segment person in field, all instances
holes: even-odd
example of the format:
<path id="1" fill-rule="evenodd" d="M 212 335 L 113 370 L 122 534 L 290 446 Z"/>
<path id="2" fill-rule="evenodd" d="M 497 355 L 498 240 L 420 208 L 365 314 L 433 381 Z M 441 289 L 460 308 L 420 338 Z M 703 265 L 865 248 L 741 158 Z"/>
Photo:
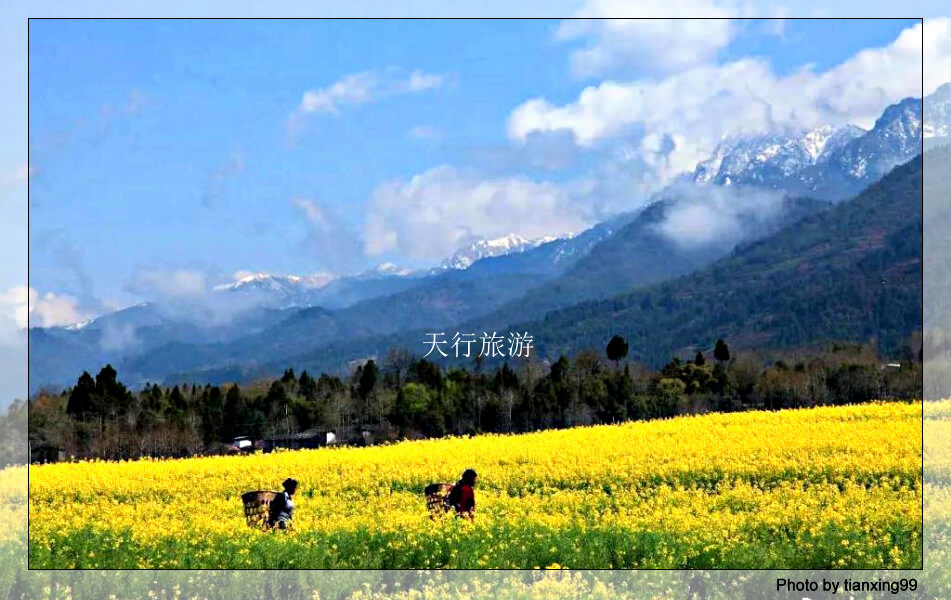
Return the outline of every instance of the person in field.
<path id="1" fill-rule="evenodd" d="M 292 478 L 288 478 L 283 483 L 283 493 L 278 494 L 271 502 L 269 506 L 268 523 L 268 528 L 273 528 L 286 529 L 292 523 L 294 510 L 293 496 L 297 490 L 298 482 Z"/>
<path id="2" fill-rule="evenodd" d="M 477 481 L 477 474 L 475 470 L 471 469 L 466 469 L 461 478 L 451 489 L 445 498 L 446 510 L 454 510 L 457 517 L 470 519 L 474 519 L 475 503 L 474 488 Z"/>

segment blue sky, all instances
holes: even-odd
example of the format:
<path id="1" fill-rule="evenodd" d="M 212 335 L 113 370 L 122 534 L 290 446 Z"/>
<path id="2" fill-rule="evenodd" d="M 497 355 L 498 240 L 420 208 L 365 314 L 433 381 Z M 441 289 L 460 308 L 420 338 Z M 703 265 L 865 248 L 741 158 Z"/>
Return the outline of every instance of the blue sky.
<path id="1" fill-rule="evenodd" d="M 597 21 L 391 22 L 181 22 L 34 21 L 28 46 L 25 17 L 80 15 L 72 2 L 15 0 L 4 5 L 0 29 L 0 66 L 11 84 L 0 87 L 0 251 L 0 352 L 13 357 L 25 349 L 24 325 L 62 324 L 145 299 L 202 293 L 240 271 L 343 274 L 389 261 L 413 267 L 432 264 L 468 240 L 514 232 L 531 237 L 580 229 L 614 212 L 634 208 L 676 172 L 707 152 L 717 137 L 764 125 L 747 117 L 751 95 L 762 93 L 785 115 L 779 127 L 808 126 L 820 121 L 865 123 L 889 100 L 907 95 L 911 80 L 880 68 L 912 62 L 905 42 L 895 40 L 913 21 L 731 21 L 695 29 L 614 28 Z M 469 6 L 416 0 L 396 5 L 356 1 L 322 4 L 322 16 L 492 15 L 663 16 L 890 16 L 895 4 L 859 1 L 742 4 L 738 2 L 625 2 L 609 0 L 534 3 L 484 2 Z M 924 1 L 905 5 L 910 15 L 936 18 L 925 29 L 926 90 L 948 78 L 946 2 Z M 158 8 L 91 1 L 81 8 L 84 16 L 216 16 L 215 6 L 171 0 Z M 279 1 L 229 5 L 243 16 L 303 16 L 300 4 Z M 10 367 L 0 372 L 0 405 L 24 370 Z M 27 49 L 31 61 L 30 152 L 27 157 Z M 25 273 L 29 233 L 30 277 Z"/>
<path id="2" fill-rule="evenodd" d="M 611 81 L 660 80 L 677 72 L 656 73 L 647 57 L 597 74 L 572 70 L 572 53 L 597 39 L 597 31 L 566 40 L 557 21 L 49 21 L 32 21 L 30 37 L 31 286 L 40 291 L 77 297 L 89 313 L 167 293 L 190 293 L 244 271 L 309 274 L 318 272 L 353 273 L 385 261 L 416 267 L 436 262 L 464 240 L 501 233 L 500 229 L 446 225 L 465 231 L 442 244 L 397 243 L 371 248 L 365 238 L 388 228 L 367 229 L 375 192 L 391 183 L 411 187 L 413 178 L 441 168 L 452 172 L 436 182 L 441 194 L 476 187 L 483 181 L 521 181 L 527 186 L 569 186 L 616 148 L 609 144 L 586 152 L 555 134 L 550 143 L 568 146 L 553 165 L 537 165 L 539 150 L 511 136 L 506 125 L 515 108 L 535 97 L 557 106 L 573 103 L 585 87 Z M 753 56 L 766 60 L 777 77 L 788 76 L 809 63 L 819 72 L 834 68 L 865 48 L 886 46 L 915 21 L 879 20 L 839 22 L 789 21 L 781 23 L 749 21 L 737 23 L 730 42 L 716 51 L 712 64 L 726 64 Z M 555 199 L 541 209 L 557 214 L 536 234 L 583 228 L 616 211 L 638 207 L 646 192 L 630 185 L 628 198 L 574 212 L 564 204 L 584 199 Z M 371 83 L 366 98 L 355 100 L 347 95 L 310 113 L 300 107 L 307 90 L 319 95 L 357 73 Z M 418 225 L 401 234 L 445 236 L 438 218 L 428 230 Z M 381 219 L 398 218 L 398 209 L 379 211 Z M 315 206 L 327 229 L 309 219 Z M 430 83 L 410 90 L 412 77 Z M 412 191 L 395 190 L 393 203 Z M 407 201 L 406 210 L 422 210 L 422 205 Z M 200 274 L 192 279 L 179 277 L 183 271 Z"/>

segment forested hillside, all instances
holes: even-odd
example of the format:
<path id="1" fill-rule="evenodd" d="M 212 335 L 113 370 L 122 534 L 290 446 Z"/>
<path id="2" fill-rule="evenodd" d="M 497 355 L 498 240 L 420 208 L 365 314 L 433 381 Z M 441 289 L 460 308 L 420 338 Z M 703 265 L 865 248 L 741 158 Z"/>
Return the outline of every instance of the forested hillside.
<path id="1" fill-rule="evenodd" d="M 925 395 L 930 398 L 945 398 L 951 395 L 951 239 L 948 234 L 951 223 L 951 146 L 946 145 L 928 151 L 924 156 L 924 215 L 924 283 L 925 287 L 924 308 Z"/>
<path id="2" fill-rule="evenodd" d="M 512 329 L 533 331 L 543 352 L 550 355 L 589 345 L 614 333 L 629 336 L 633 357 L 655 365 L 673 354 L 706 347 L 711 334 L 729 339 L 737 347 L 794 347 L 832 340 L 876 340 L 882 354 L 912 357 L 919 349 L 910 346 L 910 337 L 922 328 L 922 160 L 920 156 L 898 168 L 852 200 L 806 218 L 772 236 L 743 248 L 707 269 L 670 282 L 605 301 L 585 303 L 549 314 L 543 320 L 514 325 Z"/>
<path id="3" fill-rule="evenodd" d="M 466 325 L 502 328 L 514 322 L 540 318 L 550 311 L 588 300 L 601 300 L 688 274 L 728 255 L 737 244 L 762 238 L 806 216 L 820 212 L 830 207 L 830 203 L 806 198 L 788 198 L 779 202 L 774 212 L 764 206 L 761 214 L 769 216 L 756 220 L 754 210 L 747 214 L 739 235 L 714 236 L 703 243 L 684 245 L 664 233 L 663 227 L 682 206 L 684 199 L 673 196 L 661 199 L 647 208 L 632 222 L 599 244 L 563 276 L 532 289 L 528 293 L 488 314 L 469 321 Z M 711 187 L 706 192 L 720 194 L 726 193 Z M 690 193 L 705 193 L 701 188 Z M 770 197 L 763 202 L 776 201 Z"/>

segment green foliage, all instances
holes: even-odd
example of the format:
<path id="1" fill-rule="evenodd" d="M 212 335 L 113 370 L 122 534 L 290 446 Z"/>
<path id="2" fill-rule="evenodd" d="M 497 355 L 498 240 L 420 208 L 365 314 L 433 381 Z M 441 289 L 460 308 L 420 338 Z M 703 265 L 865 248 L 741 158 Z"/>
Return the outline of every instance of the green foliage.
<path id="1" fill-rule="evenodd" d="M 721 339 L 718 339 L 715 346 L 714 353 L 714 358 L 718 361 L 725 362 L 730 360 L 730 353 L 729 348 L 725 341 Z"/>
<path id="2" fill-rule="evenodd" d="M 429 388 L 421 384 L 415 383 L 408 383 L 400 389 L 397 403 L 400 420 L 407 423 L 412 423 L 418 416 L 423 414 L 431 405 L 433 401 Z"/>
<path id="3" fill-rule="evenodd" d="M 69 415 L 73 417 L 81 420 L 94 411 L 94 397 L 96 393 L 96 386 L 95 382 L 89 373 L 84 371 L 77 381 L 76 385 L 70 393 L 66 410 Z"/>
<path id="4" fill-rule="evenodd" d="M 627 341 L 620 336 L 614 335 L 607 344 L 606 353 L 608 359 L 614 361 L 616 366 L 620 360 L 627 357 L 629 348 Z"/>
<path id="5" fill-rule="evenodd" d="M 367 399 L 376 385 L 379 378 L 379 370 L 374 360 L 370 360 L 360 368 L 358 377 L 359 385 L 358 392 L 361 398 Z"/>
<path id="6" fill-rule="evenodd" d="M 75 387 L 58 395 L 40 394 L 30 402 L 29 429 L 36 460 L 57 460 L 57 456 L 128 458 L 139 456 L 183 456 L 224 450 L 235 436 L 256 438 L 317 428 L 337 432 L 339 440 L 366 440 L 358 432 L 372 430 L 375 442 L 409 437 L 475 434 L 482 432 L 519 432 L 639 419 L 663 418 L 677 414 L 859 403 L 882 398 L 909 399 L 921 396 L 921 363 L 903 360 L 898 367 L 885 368 L 870 347 L 854 345 L 834 345 L 808 359 L 775 360 L 770 367 L 746 357 L 709 362 L 674 358 L 656 372 L 629 362 L 621 369 L 604 369 L 602 356 L 592 350 L 578 353 L 573 359 L 564 354 L 544 369 L 539 363 L 524 362 L 516 369 L 506 363 L 489 373 L 456 368 L 446 371 L 431 361 L 410 357 L 402 368 L 406 377 L 382 376 L 373 360 L 356 369 L 349 381 L 323 373 L 316 381 L 304 370 L 296 380 L 288 368 L 279 380 L 258 382 L 245 388 L 189 385 L 166 388 L 149 384 L 132 397 L 110 369 L 104 369 L 98 388 L 87 372 L 80 376 Z M 123 412 L 70 412 L 88 392 L 93 407 L 104 406 L 96 397 L 127 394 Z"/>

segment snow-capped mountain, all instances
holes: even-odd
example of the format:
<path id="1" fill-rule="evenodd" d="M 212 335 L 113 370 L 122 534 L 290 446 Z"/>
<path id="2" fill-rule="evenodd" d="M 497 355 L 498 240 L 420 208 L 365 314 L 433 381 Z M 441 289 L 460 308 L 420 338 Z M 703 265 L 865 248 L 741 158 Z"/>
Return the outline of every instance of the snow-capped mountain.
<path id="1" fill-rule="evenodd" d="M 213 289 L 225 297 L 245 299 L 258 306 L 273 308 L 305 307 L 323 305 L 336 307 L 345 303 L 342 298 L 361 298 L 360 292 L 355 291 L 366 287 L 386 289 L 387 281 L 411 277 L 416 272 L 391 263 L 383 263 L 374 268 L 353 276 L 345 277 L 336 277 L 330 274 L 322 273 L 307 276 L 255 273 L 238 278 L 235 282 L 217 286 Z M 397 285 L 395 289 L 402 289 L 403 285 Z"/>
<path id="2" fill-rule="evenodd" d="M 709 159 L 701 162 L 689 177 L 693 182 L 723 185 L 749 185 L 779 190 L 795 195 L 806 195 L 821 199 L 842 199 L 857 193 L 896 166 L 909 160 L 922 151 L 922 99 L 908 98 L 887 108 L 868 132 L 852 125 L 826 126 L 811 130 L 724 140 Z M 936 95 L 935 112 L 938 116 L 932 126 L 934 132 L 947 131 L 948 119 L 939 113 L 942 106 L 946 107 L 951 90 L 943 87 L 924 101 L 929 104 Z"/>
<path id="3" fill-rule="evenodd" d="M 215 286 L 214 291 L 221 295 L 222 301 L 238 301 L 269 308 L 284 308 L 310 305 L 310 294 L 332 282 L 335 278 L 328 274 L 319 274 L 307 276 L 287 275 L 264 273 L 254 273 L 239 278 L 232 283 Z"/>
<path id="4" fill-rule="evenodd" d="M 383 277 L 404 277 L 412 275 L 416 272 L 412 269 L 403 267 L 390 262 L 384 262 L 369 270 L 363 272 L 356 276 L 357 278 L 368 279 Z"/>
<path id="5" fill-rule="evenodd" d="M 923 136 L 926 140 L 951 136 L 951 83 L 945 83 L 932 94 L 924 98 L 923 115 L 924 113 Z"/>
<path id="6" fill-rule="evenodd" d="M 922 99 L 908 98 L 885 109 L 871 130 L 834 152 L 823 169 L 816 172 L 813 184 L 814 188 L 825 183 L 834 185 L 839 181 L 864 187 L 881 177 L 896 166 L 921 153 L 922 145 Z"/>
<path id="7" fill-rule="evenodd" d="M 335 279 L 333 275 L 323 273 L 306 276 L 270 274 L 268 273 L 255 273 L 240 277 L 233 283 L 215 286 L 214 290 L 218 292 L 228 291 L 237 292 L 265 292 L 292 295 L 303 289 L 315 289 L 323 287 Z"/>
<path id="8" fill-rule="evenodd" d="M 712 157 L 698 164 L 692 176 L 693 181 L 700 183 L 710 183 L 722 185 L 749 184 L 771 187 L 791 176 L 825 160 L 837 150 L 864 133 L 861 128 L 849 125 L 839 127 L 828 125 L 811 130 L 798 131 L 787 134 L 772 134 L 743 138 L 733 138 L 725 140 L 718 145 Z"/>
<path id="9" fill-rule="evenodd" d="M 439 270 L 456 270 L 469 268 L 473 263 L 484 258 L 495 257 L 521 252 L 558 239 L 572 238 L 574 234 L 569 233 L 559 236 L 546 236 L 534 239 L 527 239 L 516 234 L 510 234 L 503 237 L 487 240 L 478 240 L 458 250 L 452 256 L 441 263 Z"/>

